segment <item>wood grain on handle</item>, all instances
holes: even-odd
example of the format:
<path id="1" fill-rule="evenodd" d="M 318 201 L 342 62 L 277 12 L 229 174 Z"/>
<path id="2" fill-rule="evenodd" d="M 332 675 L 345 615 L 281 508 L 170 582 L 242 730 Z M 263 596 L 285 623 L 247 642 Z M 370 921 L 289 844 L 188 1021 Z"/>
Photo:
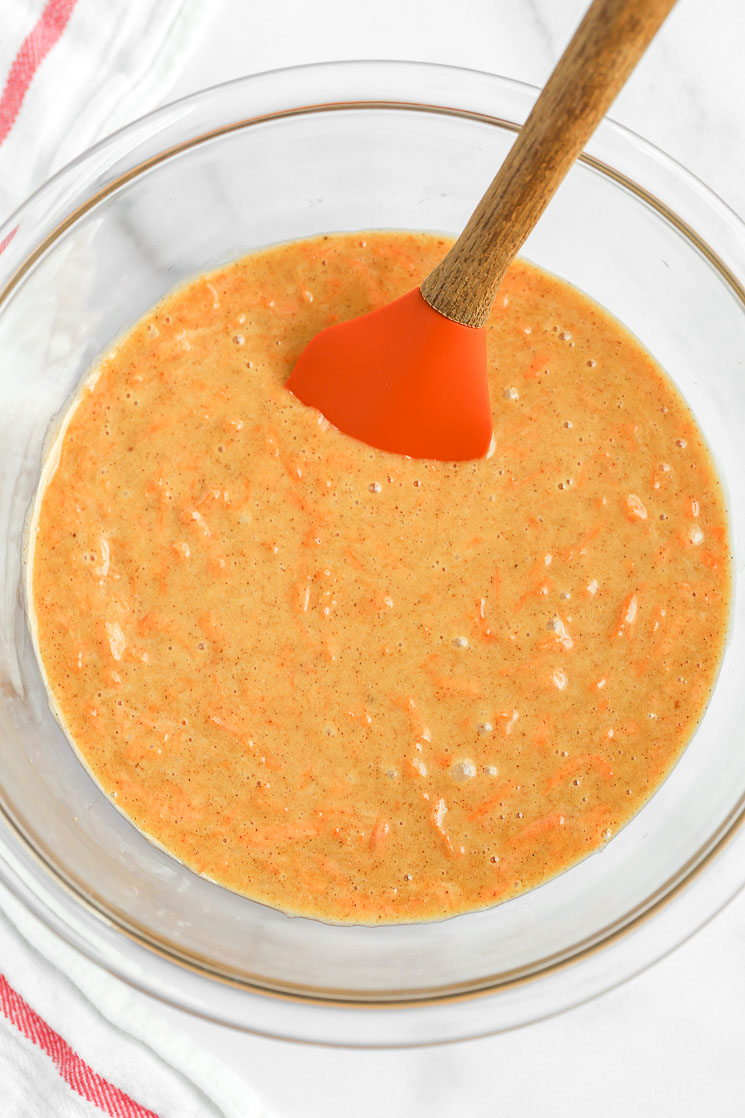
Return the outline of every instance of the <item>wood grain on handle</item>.
<path id="1" fill-rule="evenodd" d="M 421 285 L 422 296 L 441 314 L 465 325 L 479 327 L 486 322 L 503 275 L 571 166 L 586 144 L 672 7 L 676 0 L 594 0 L 541 94 L 500 169 L 452 249 Z"/>

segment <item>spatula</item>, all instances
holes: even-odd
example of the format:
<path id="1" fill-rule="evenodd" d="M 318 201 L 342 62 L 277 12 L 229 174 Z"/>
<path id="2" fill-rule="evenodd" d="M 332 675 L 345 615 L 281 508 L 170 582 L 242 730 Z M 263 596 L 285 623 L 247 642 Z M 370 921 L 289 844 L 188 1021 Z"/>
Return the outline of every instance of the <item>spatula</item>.
<path id="1" fill-rule="evenodd" d="M 454 246 L 418 288 L 381 309 L 324 330 L 306 346 L 287 381 L 287 387 L 303 402 L 320 410 L 336 428 L 373 446 L 417 458 L 464 460 L 485 456 L 493 434 L 487 381 L 485 327 L 499 285 L 507 268 L 662 23 L 676 0 L 594 0 L 543 90 L 500 169 Z"/>

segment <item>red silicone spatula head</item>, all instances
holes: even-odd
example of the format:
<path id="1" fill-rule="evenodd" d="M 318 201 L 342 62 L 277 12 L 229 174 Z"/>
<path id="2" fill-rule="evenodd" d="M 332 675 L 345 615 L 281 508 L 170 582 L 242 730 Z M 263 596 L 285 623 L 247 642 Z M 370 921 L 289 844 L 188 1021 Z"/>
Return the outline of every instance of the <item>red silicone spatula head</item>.
<path id="1" fill-rule="evenodd" d="M 493 431 L 486 372 L 485 328 L 476 329 L 451 321 L 431 308 L 417 289 L 392 303 L 354 320 L 329 327 L 314 338 L 302 354 L 286 384 L 301 401 L 318 409 L 340 430 L 378 448 L 420 458 L 455 460 L 479 458 L 487 452 Z"/>
<path id="2" fill-rule="evenodd" d="M 452 250 L 415 292 L 380 310 L 322 332 L 305 350 L 287 383 L 301 400 L 320 409 L 336 427 L 372 445 L 408 455 L 446 460 L 475 458 L 486 454 L 491 436 L 491 418 L 486 384 L 484 326 L 503 274 L 676 0 L 594 0 L 501 167 Z"/>

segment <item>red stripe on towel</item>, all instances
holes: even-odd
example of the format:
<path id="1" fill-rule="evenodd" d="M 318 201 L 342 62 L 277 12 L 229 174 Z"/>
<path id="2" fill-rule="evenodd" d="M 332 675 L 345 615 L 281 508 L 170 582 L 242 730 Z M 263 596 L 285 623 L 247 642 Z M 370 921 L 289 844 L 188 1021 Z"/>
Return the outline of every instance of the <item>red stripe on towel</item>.
<path id="1" fill-rule="evenodd" d="M 0 1008 L 11 1023 L 28 1039 L 38 1046 L 56 1065 L 61 1077 L 74 1091 L 113 1118 L 159 1118 L 154 1112 L 141 1106 L 129 1096 L 92 1070 L 88 1064 L 78 1056 L 68 1043 L 43 1020 L 8 983 L 4 976 L 0 974 Z"/>
<path id="2" fill-rule="evenodd" d="M 0 242 L 0 255 L 7 248 L 10 243 L 17 232 L 19 226 L 15 226 Z"/>
<path id="3" fill-rule="evenodd" d="M 22 44 L 12 64 L 0 101 L 0 145 L 4 141 L 14 124 L 37 68 L 60 37 L 75 6 L 76 0 L 48 0 L 37 22 Z"/>

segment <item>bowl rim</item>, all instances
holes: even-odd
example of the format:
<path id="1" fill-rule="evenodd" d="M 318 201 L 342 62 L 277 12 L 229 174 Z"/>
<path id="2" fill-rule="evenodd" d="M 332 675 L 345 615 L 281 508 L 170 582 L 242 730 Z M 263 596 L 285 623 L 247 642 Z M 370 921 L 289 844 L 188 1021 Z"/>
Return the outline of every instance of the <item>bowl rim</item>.
<path id="1" fill-rule="evenodd" d="M 205 89 L 155 110 L 111 134 L 74 159 L 30 196 L 0 228 L 0 307 L 36 260 L 83 214 L 136 176 L 185 150 L 232 131 L 268 121 L 322 112 L 367 109 L 409 110 L 459 117 L 516 132 L 523 123 L 467 106 L 483 99 L 484 90 L 515 94 L 528 111 L 539 90 L 532 85 L 480 71 L 431 63 L 381 61 L 317 63 L 266 71 Z M 4 878 L 18 897 L 28 892 L 28 879 L 20 884 L 11 849 L 3 850 L 10 833 L 42 871 L 100 922 L 104 921 L 139 948 L 158 955 L 170 965 L 258 995 L 298 1005 L 326 1008 L 362 1007 L 388 1016 L 392 1012 L 484 1000 L 569 969 L 620 943 L 681 896 L 692 883 L 703 880 L 701 871 L 722 854 L 744 839 L 745 795 L 704 845 L 677 873 L 609 930 L 601 930 L 580 945 L 537 963 L 529 973 L 482 980 L 465 989 L 440 988 L 392 1000 L 343 996 L 310 989 L 276 989 L 256 981 L 233 978 L 192 957 L 186 957 L 103 910 L 44 857 L 0 802 L 0 859 L 11 872 Z M 737 260 L 745 279 L 745 227 L 732 209 L 683 166 L 628 129 L 606 119 L 579 161 L 625 188 L 666 220 L 712 265 L 745 309 L 745 282 L 737 276 Z M 16 234 L 28 213 L 48 209 L 80 174 L 93 180 L 112 152 L 124 158 L 144 139 L 160 137 L 174 121 L 187 125 L 189 116 L 231 90 L 249 91 L 271 86 L 261 103 L 261 111 L 194 134 L 155 153 L 112 176 L 54 224 L 27 250 Z M 534 1021 L 593 997 L 652 964 L 707 923 L 745 882 L 742 870 L 705 905 L 650 958 L 627 967 L 627 972 L 549 1011 L 530 1017 Z M 684 194 L 682 212 L 607 160 L 607 146 L 620 145 L 622 157 L 634 167 L 659 169 Z M 184 1008 L 183 1003 L 126 974 L 127 967 L 114 967 L 67 927 L 66 939 L 112 972 L 145 990 Z M 428 91 L 426 78 L 440 86 L 449 82 L 458 90 L 455 106 L 414 99 L 417 89 Z M 700 203 L 716 220 L 716 248 L 695 229 L 692 212 Z M 317 95 L 313 100 L 297 103 L 298 87 Z M 354 92 L 355 96 L 329 99 L 330 91 L 343 89 Z M 50 927 L 54 922 L 38 903 L 33 908 Z M 394 89 L 409 91 L 407 98 L 383 96 Z M 478 87 L 464 93 L 462 86 L 467 81 Z M 721 240 L 720 225 L 730 239 Z"/>

